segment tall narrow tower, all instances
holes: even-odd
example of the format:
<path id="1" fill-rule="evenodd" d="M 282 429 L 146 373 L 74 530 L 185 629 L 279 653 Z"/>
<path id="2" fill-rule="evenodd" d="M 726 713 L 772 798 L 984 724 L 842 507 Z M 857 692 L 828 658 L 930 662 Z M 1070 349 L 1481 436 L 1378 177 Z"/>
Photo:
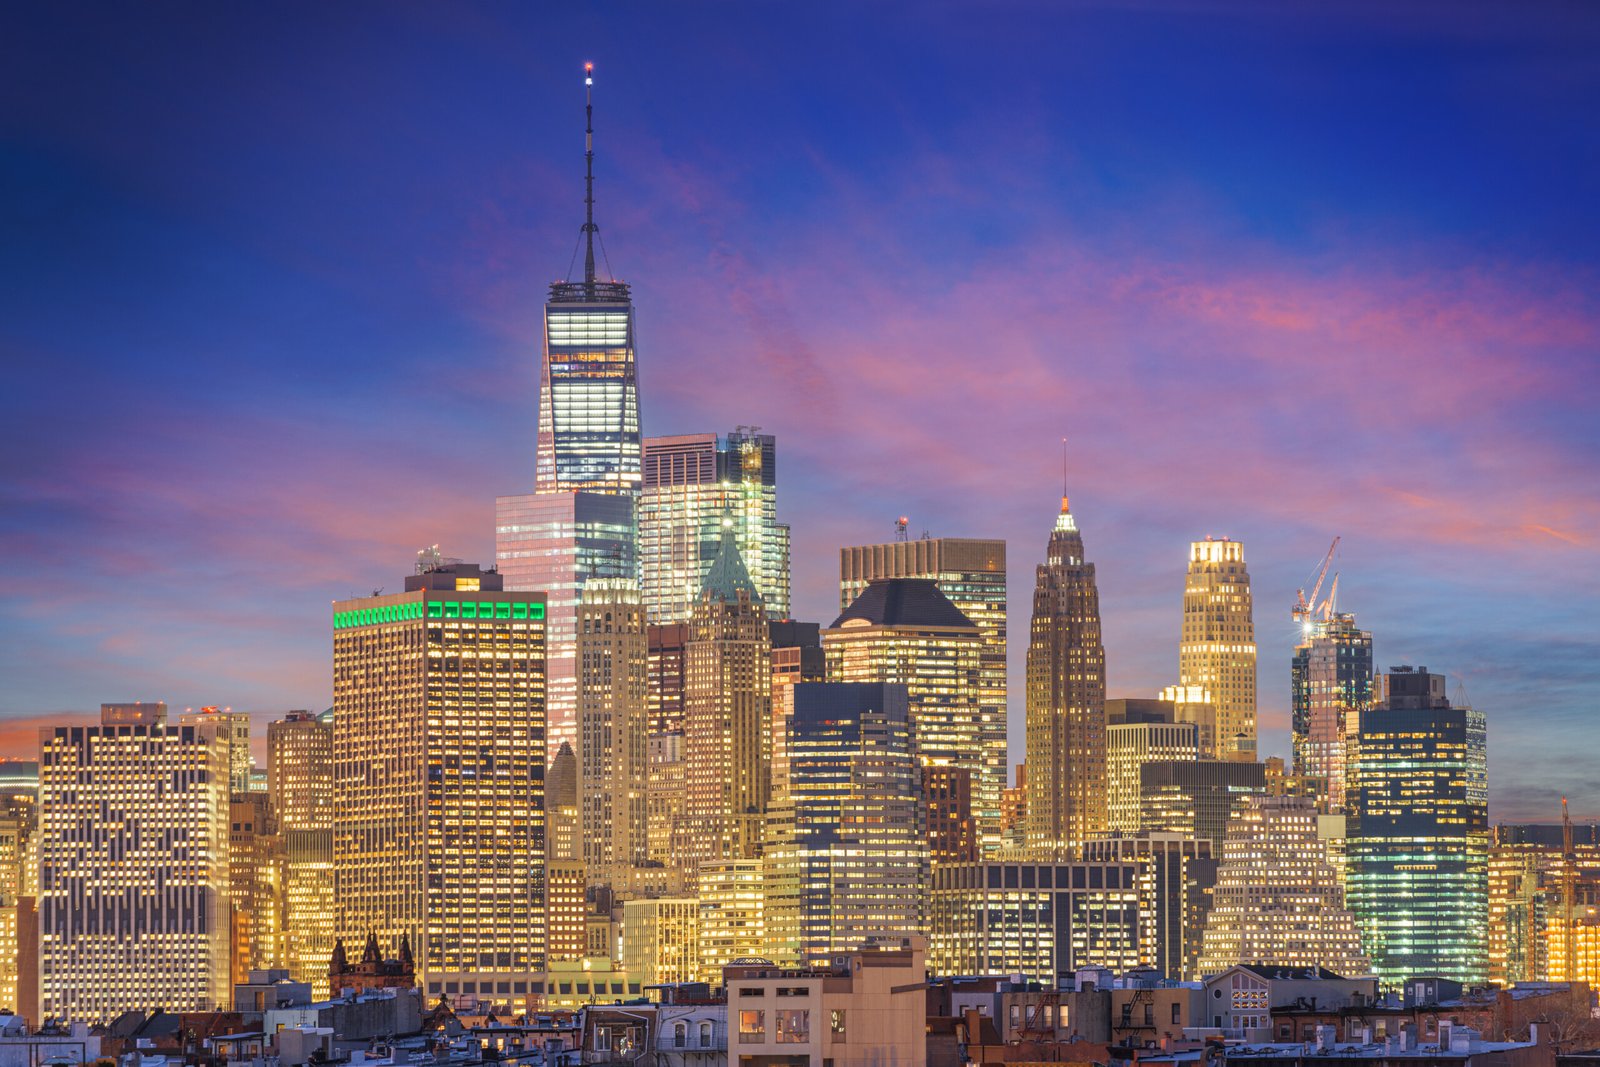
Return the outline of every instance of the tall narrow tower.
<path id="1" fill-rule="evenodd" d="M 1255 759 L 1257 732 L 1257 649 L 1254 636 L 1251 586 L 1240 542 L 1224 538 L 1192 542 L 1186 582 L 1180 649 L 1180 684 L 1203 687 L 1216 710 L 1216 751 L 1205 754 L 1217 758 Z"/>
<path id="2" fill-rule="evenodd" d="M 727 860 L 754 860 L 760 857 L 761 833 L 770 795 L 771 691 L 770 641 L 763 603 L 737 549 L 730 522 L 696 604 L 686 649 L 686 679 L 684 720 L 686 861 L 691 864 Z M 698 878 L 699 870 L 685 871 L 690 879 Z"/>
<path id="3" fill-rule="evenodd" d="M 593 184 L 592 65 L 585 68 L 586 108 L 584 267 L 582 278 L 553 282 L 545 308 L 544 354 L 541 366 L 534 492 L 496 499 L 496 559 L 506 590 L 547 594 L 549 739 L 552 752 L 563 742 L 577 745 L 577 609 L 585 584 L 596 578 L 638 580 L 636 504 L 642 480 L 642 449 L 634 345 L 634 313 L 629 285 L 597 271 Z"/>
<path id="4" fill-rule="evenodd" d="M 1038 856 L 1074 858 L 1085 840 L 1104 833 L 1106 818 L 1105 662 L 1094 564 L 1085 561 L 1082 539 L 1065 495 L 1047 547 L 1047 560 L 1037 566 L 1026 674 L 1027 847 Z"/>

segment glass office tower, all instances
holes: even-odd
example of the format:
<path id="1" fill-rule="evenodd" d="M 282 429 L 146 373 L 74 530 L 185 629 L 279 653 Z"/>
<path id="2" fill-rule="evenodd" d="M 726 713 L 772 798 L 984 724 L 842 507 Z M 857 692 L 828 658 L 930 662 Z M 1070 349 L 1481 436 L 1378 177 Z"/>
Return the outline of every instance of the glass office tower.
<path id="1" fill-rule="evenodd" d="M 643 491 L 638 505 L 641 587 L 648 616 L 653 624 L 687 623 L 720 543 L 724 526 L 730 530 L 770 619 L 788 618 L 790 607 L 790 528 L 776 520 L 776 438 L 753 427 L 739 427 L 726 435 L 698 434 L 648 438 L 645 442 Z"/>
<path id="2" fill-rule="evenodd" d="M 1483 712 L 1451 706 L 1445 691 L 1445 676 L 1402 666 L 1380 677 L 1381 694 L 1373 707 L 1358 712 L 1346 761 L 1348 903 L 1361 926 L 1364 945 L 1383 986 L 1394 987 L 1415 976 L 1436 976 L 1467 984 L 1480 984 L 1487 977 L 1488 857 L 1486 720 Z"/>
<path id="3" fill-rule="evenodd" d="M 1292 737 L 1295 774 L 1315 779 L 1318 791 L 1335 810 L 1343 808 L 1345 787 L 1345 738 L 1352 713 L 1371 704 L 1374 660 L 1372 634 L 1356 627 L 1353 614 L 1334 613 L 1330 617 L 1308 620 L 1292 659 Z"/>

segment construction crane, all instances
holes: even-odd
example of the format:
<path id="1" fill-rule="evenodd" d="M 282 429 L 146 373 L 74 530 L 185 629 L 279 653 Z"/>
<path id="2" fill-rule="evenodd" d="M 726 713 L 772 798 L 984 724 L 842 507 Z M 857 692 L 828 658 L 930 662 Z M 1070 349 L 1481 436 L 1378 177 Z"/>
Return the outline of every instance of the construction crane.
<path id="1" fill-rule="evenodd" d="M 1297 600 L 1291 612 L 1292 619 L 1309 630 L 1311 620 L 1318 605 L 1318 597 L 1341 538 L 1336 536 L 1318 568 L 1309 601 L 1303 588 L 1297 590 Z"/>
<path id="2" fill-rule="evenodd" d="M 1575 959 L 1576 944 L 1575 919 L 1575 908 L 1577 868 L 1567 797 L 1563 797 L 1561 803 L 1562 810 L 1563 848 L 1561 883 L 1563 916 L 1563 945 L 1565 978 L 1569 981 L 1576 980 L 1578 972 Z"/>

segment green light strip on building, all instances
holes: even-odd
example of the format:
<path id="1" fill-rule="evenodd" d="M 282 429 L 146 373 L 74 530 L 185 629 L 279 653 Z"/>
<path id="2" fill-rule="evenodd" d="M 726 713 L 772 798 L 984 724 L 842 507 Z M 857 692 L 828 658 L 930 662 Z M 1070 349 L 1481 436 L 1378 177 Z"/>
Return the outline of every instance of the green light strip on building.
<path id="1" fill-rule="evenodd" d="M 335 630 L 363 626 L 416 620 L 421 618 L 520 620 L 542 621 L 545 617 L 545 605 L 541 603 L 518 602 L 442 601 L 416 601 L 334 613 L 334 626 Z"/>

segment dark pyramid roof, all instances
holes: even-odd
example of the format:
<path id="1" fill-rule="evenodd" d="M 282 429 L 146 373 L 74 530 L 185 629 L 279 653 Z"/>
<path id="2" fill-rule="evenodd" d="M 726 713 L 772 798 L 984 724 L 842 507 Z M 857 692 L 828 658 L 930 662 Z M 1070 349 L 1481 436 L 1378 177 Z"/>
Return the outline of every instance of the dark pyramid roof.
<path id="1" fill-rule="evenodd" d="M 741 590 L 747 592 L 751 601 L 760 604 L 762 599 L 749 574 L 730 528 L 726 524 L 722 529 L 718 552 L 707 573 L 701 592 L 702 600 L 708 592 L 720 603 L 736 603 Z"/>
<path id="2" fill-rule="evenodd" d="M 830 629 L 839 627 L 848 620 L 863 619 L 874 625 L 893 626 L 925 626 L 975 628 L 974 624 L 941 592 L 933 579 L 917 578 L 893 578 L 873 581 L 831 625 Z"/>

